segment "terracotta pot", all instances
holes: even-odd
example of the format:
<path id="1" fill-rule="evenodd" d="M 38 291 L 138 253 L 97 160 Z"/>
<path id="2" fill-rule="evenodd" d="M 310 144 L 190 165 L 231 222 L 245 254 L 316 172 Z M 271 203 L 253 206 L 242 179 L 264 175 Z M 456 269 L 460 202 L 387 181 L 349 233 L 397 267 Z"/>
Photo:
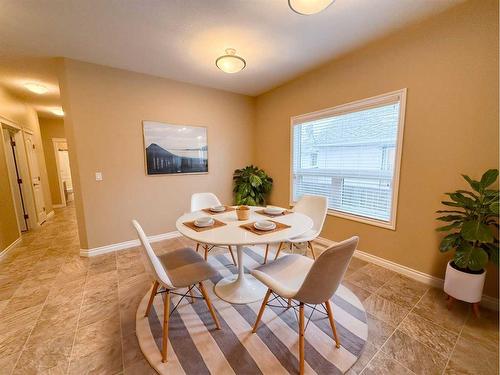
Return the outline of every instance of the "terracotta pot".
<path id="1" fill-rule="evenodd" d="M 447 266 L 445 277 L 444 292 L 456 299 L 471 303 L 477 303 L 481 301 L 486 272 L 485 270 L 480 274 L 471 274 L 456 269 L 451 266 L 451 260 Z"/>
<path id="2" fill-rule="evenodd" d="M 245 206 L 241 206 L 236 209 L 236 212 L 238 220 L 242 221 L 244 220 L 248 220 L 250 216 L 250 212 L 251 212 L 249 208 Z"/>

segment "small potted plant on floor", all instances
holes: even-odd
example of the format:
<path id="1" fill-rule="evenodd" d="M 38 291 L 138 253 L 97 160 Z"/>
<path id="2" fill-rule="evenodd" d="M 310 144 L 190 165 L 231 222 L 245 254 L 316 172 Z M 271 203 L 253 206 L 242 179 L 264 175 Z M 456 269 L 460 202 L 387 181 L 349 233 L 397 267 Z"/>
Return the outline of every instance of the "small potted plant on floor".
<path id="1" fill-rule="evenodd" d="M 265 205 L 267 195 L 270 191 L 274 180 L 266 174 L 263 170 L 255 166 L 251 165 L 244 168 L 235 170 L 233 177 L 234 185 L 235 203 L 238 205 L 243 205 L 254 206 Z"/>
<path id="2" fill-rule="evenodd" d="M 497 179 L 499 170 L 491 169 L 484 173 L 480 181 L 476 181 L 465 175 L 462 175 L 474 191 L 458 190 L 452 193 L 446 193 L 451 200 L 441 202 L 452 209 L 436 211 L 442 215 L 437 219 L 448 223 L 436 230 L 443 232 L 451 232 L 442 239 L 440 245 L 440 251 L 445 252 L 454 249 L 455 253 L 453 259 L 448 263 L 446 271 L 444 289 L 448 296 L 450 308 L 453 298 L 472 303 L 475 315 L 479 314 L 478 308 L 482 295 L 486 272 L 485 268 L 489 260 L 498 266 L 499 258 L 498 222 L 499 206 L 499 190 L 489 188 Z"/>

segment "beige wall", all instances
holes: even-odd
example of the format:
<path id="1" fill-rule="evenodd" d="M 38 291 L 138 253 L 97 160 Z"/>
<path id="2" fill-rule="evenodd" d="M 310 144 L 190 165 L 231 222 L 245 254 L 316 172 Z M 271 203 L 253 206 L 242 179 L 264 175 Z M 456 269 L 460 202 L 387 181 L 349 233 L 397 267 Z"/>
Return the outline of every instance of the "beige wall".
<path id="1" fill-rule="evenodd" d="M 40 147 L 37 148 L 37 153 L 40 170 L 42 187 L 44 195 L 46 210 L 48 214 L 52 209 L 49 186 L 44 157 L 37 114 L 34 109 L 8 94 L 4 89 L 0 88 L 0 116 L 14 123 L 19 127 L 26 128 L 33 132 L 35 141 Z M 0 208 L 0 251 L 9 245 L 18 238 L 18 230 L 16 217 L 12 198 L 12 194 L 9 183 L 3 142 L 0 142 Z"/>
<path id="2" fill-rule="evenodd" d="M 81 248 L 93 248 L 137 238 L 130 223 L 134 217 L 141 222 L 146 232 L 151 235 L 175 230 L 175 221 L 178 216 L 189 210 L 190 197 L 193 192 L 213 191 L 225 202 L 231 202 L 232 174 L 234 169 L 244 166 L 252 161 L 254 110 L 254 99 L 244 96 L 155 77 L 68 60 L 61 60 L 60 81 L 65 116 L 65 129 L 68 142 L 78 218 Z M 204 175 L 145 176 L 142 120 L 154 120 L 168 123 L 207 126 L 209 142 L 209 173 Z M 103 173 L 103 181 L 94 181 L 97 170 Z"/>
<path id="3" fill-rule="evenodd" d="M 56 156 L 53 145 L 52 138 L 65 138 L 64 125 L 64 120 L 57 118 L 39 118 L 40 127 L 46 163 L 49 186 L 50 187 L 51 199 L 53 205 L 59 205 L 63 203 L 61 199 L 59 180 L 56 160 Z"/>
<path id="4" fill-rule="evenodd" d="M 467 187 L 459 174 L 465 173 L 477 178 L 488 168 L 498 168 L 499 145 L 498 86 L 498 2 L 491 0 L 478 0 L 465 3 L 431 19 L 401 31 L 349 54 L 257 98 L 255 162 L 272 176 L 275 182 L 272 198 L 274 204 L 287 205 L 289 200 L 290 136 L 290 117 L 403 88 L 408 88 L 397 225 L 394 231 L 331 216 L 327 218 L 322 236 L 335 240 L 341 240 L 356 234 L 361 238 L 360 249 L 389 260 L 438 277 L 443 277 L 449 254 L 443 255 L 437 250 L 441 235 L 435 232 L 438 223 L 435 219 L 445 192 Z M 486 294 L 498 296 L 498 271 L 492 266 L 487 277 Z"/>

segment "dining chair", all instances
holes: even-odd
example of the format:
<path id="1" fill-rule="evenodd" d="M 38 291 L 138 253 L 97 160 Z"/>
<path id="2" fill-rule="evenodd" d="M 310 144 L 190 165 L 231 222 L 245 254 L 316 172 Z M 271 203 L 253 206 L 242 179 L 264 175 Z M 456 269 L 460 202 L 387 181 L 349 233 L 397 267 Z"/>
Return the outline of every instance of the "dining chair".
<path id="1" fill-rule="evenodd" d="M 183 298 L 190 294 L 192 302 L 197 298 L 201 298 L 205 300 L 209 311 L 215 323 L 217 329 L 221 329 L 219 321 L 202 282 L 218 274 L 217 271 L 209 265 L 207 261 L 203 259 L 201 255 L 190 248 L 184 248 L 175 250 L 159 256 L 155 254 L 143 230 L 137 221 L 133 219 L 132 223 L 136 230 L 142 245 L 141 255 L 146 266 L 154 281 L 145 315 L 146 318 L 149 314 L 156 295 L 162 293 L 165 295 L 164 300 L 162 346 L 162 362 L 167 362 L 167 349 L 169 325 L 169 317 L 176 309 Z M 170 307 L 172 294 L 181 296 L 181 298 L 171 311 Z M 202 297 L 195 296 L 193 292 L 194 287 L 198 289 Z M 185 294 L 178 293 L 175 291 L 182 288 L 188 288 Z"/>
<path id="2" fill-rule="evenodd" d="M 336 348 L 340 348 L 341 344 L 337 332 L 330 299 L 335 293 L 343 278 L 351 258 L 357 246 L 359 238 L 355 236 L 349 239 L 334 245 L 325 250 L 315 261 L 307 257 L 296 254 L 286 255 L 269 263 L 258 267 L 251 271 L 252 275 L 266 285 L 268 289 L 261 306 L 253 328 L 252 333 L 256 332 L 266 306 L 276 300 L 285 308 L 299 309 L 299 365 L 300 374 L 304 374 L 304 334 L 305 330 L 304 317 L 304 311 L 305 305 L 328 316 Z M 315 308 L 320 304 L 324 311 Z M 268 301 L 272 293 L 273 299 Z M 310 315 L 308 320 L 312 319 Z"/>
<path id="3" fill-rule="evenodd" d="M 290 250 L 293 250 L 294 244 L 302 243 L 306 243 L 308 248 L 310 248 L 313 258 L 316 259 L 316 256 L 312 242 L 315 239 L 320 235 L 326 217 L 328 206 L 328 197 L 311 195 L 303 195 L 296 204 L 293 209 L 293 211 L 307 215 L 313 220 L 313 228 L 307 232 L 300 236 L 289 239 L 285 242 L 281 242 L 278 246 L 278 249 L 274 259 L 277 259 L 282 249 L 287 242 L 290 246 Z"/>
<path id="4" fill-rule="evenodd" d="M 203 209 L 209 208 L 214 206 L 218 206 L 222 205 L 220 201 L 215 194 L 208 192 L 201 193 L 196 193 L 192 194 L 191 199 L 191 212 L 199 211 Z M 201 244 L 204 249 L 204 257 L 206 261 L 208 257 L 208 252 L 216 246 L 210 246 L 207 244 L 203 244 L 197 243 L 196 248 L 197 253 Z M 228 249 L 229 249 L 232 260 L 235 266 L 237 265 L 235 257 L 233 251 L 232 246 L 228 245 Z"/>

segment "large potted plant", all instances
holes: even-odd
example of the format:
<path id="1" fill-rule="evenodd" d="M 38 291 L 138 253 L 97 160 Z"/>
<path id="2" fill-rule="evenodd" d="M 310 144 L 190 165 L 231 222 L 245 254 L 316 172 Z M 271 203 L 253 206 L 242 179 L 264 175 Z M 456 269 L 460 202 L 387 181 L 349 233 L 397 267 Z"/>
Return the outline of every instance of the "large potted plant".
<path id="1" fill-rule="evenodd" d="M 244 168 L 235 170 L 233 177 L 234 187 L 235 203 L 238 205 L 248 205 L 250 206 L 265 205 L 267 195 L 270 191 L 274 180 L 266 174 L 263 170 L 255 166 L 251 165 Z"/>
<path id="2" fill-rule="evenodd" d="M 451 207 L 451 209 L 437 211 L 441 216 L 437 219 L 448 224 L 437 229 L 437 231 L 446 232 L 451 232 L 441 239 L 440 251 L 445 252 L 454 249 L 455 253 L 453 259 L 448 263 L 446 271 L 444 289 L 449 297 L 450 307 L 453 298 L 468 302 L 473 303 L 474 312 L 478 315 L 478 307 L 482 294 L 486 272 L 485 268 L 489 261 L 498 266 L 499 260 L 498 220 L 499 208 L 499 190 L 489 188 L 497 179 L 499 170 L 491 169 L 484 173 L 479 182 L 468 177 L 470 176 L 462 175 L 473 190 L 458 190 L 452 193 L 446 193 L 451 200 L 441 202 L 446 206 Z"/>

